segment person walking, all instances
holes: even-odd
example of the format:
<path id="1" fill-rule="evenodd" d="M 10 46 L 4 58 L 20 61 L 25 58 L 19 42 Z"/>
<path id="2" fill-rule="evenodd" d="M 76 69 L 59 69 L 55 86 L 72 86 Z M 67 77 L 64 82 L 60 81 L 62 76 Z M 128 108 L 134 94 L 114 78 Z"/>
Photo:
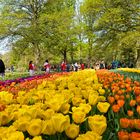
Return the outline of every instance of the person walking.
<path id="1" fill-rule="evenodd" d="M 5 72 L 5 65 L 2 59 L 0 59 L 0 75 L 1 75 L 3 80 L 4 80 Z"/>
<path id="2" fill-rule="evenodd" d="M 48 60 L 46 60 L 44 64 L 44 66 L 46 74 L 50 73 L 50 65 Z"/>
<path id="3" fill-rule="evenodd" d="M 105 65 L 104 61 L 101 61 L 100 64 L 100 69 L 105 69 Z"/>
<path id="4" fill-rule="evenodd" d="M 74 66 L 75 68 L 76 73 L 78 70 L 78 66 L 77 62 L 75 62 Z"/>
<path id="5" fill-rule="evenodd" d="M 70 64 L 68 62 L 66 65 L 66 71 L 69 72 L 70 72 Z"/>
<path id="6" fill-rule="evenodd" d="M 12 64 L 11 68 L 11 72 L 14 72 L 14 66 Z"/>
<path id="7" fill-rule="evenodd" d="M 64 72 L 66 71 L 66 62 L 64 60 L 61 64 L 61 71 Z"/>
<path id="8" fill-rule="evenodd" d="M 96 62 L 95 66 L 95 70 L 99 70 L 100 68 L 100 62 Z"/>
<path id="9" fill-rule="evenodd" d="M 34 75 L 34 71 L 35 67 L 32 60 L 31 62 L 30 60 L 29 65 L 29 72 L 30 76 L 33 76 Z"/>
<path id="10" fill-rule="evenodd" d="M 81 62 L 81 70 L 84 70 L 84 66 L 85 67 L 83 62 L 82 64 Z"/>

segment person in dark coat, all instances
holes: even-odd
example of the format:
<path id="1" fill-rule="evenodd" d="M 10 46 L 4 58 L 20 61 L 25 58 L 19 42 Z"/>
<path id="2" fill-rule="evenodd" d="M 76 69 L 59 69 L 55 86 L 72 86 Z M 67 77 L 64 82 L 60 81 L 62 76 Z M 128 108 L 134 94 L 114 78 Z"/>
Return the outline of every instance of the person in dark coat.
<path id="1" fill-rule="evenodd" d="M 0 60 L 0 75 L 1 75 L 3 80 L 4 80 L 5 72 L 5 65 L 3 61 L 2 60 L 1 58 Z"/>

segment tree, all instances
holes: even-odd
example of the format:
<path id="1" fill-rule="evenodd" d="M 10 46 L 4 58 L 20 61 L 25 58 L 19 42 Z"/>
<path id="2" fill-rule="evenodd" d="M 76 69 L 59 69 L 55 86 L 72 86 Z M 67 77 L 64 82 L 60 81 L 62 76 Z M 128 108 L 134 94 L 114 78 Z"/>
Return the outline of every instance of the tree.
<path id="1" fill-rule="evenodd" d="M 36 56 L 36 63 L 38 63 L 40 56 L 40 48 L 41 40 L 40 27 L 39 20 L 40 14 L 46 2 L 45 0 L 21 0 L 17 2 L 16 0 L 5 0 L 7 1 L 2 1 L 2 3 L 3 7 L 1 20 L 3 21 L 3 25 L 2 28 L 4 28 L 4 32 L 2 34 L 1 32 L 1 37 L 7 37 L 7 36 L 12 38 L 12 40 L 17 41 L 22 45 L 18 47 L 23 47 L 25 46 L 24 51 L 25 49 L 26 51 L 26 47 L 31 47 L 31 48 L 33 47 L 31 56 L 32 55 Z M 17 45 L 17 43 L 14 43 L 14 45 Z M 23 44 L 26 44 L 26 46 L 25 45 Z M 22 50 L 23 52 L 23 49 L 21 49 Z"/>
<path id="2" fill-rule="evenodd" d="M 91 22 L 85 22 L 86 24 L 86 25 L 90 25 L 89 32 L 92 35 L 96 34 L 95 41 L 95 46 L 101 47 L 99 48 L 105 51 L 102 53 L 104 53 L 108 47 L 112 48 L 113 55 L 117 58 L 120 54 L 119 51 L 121 51 L 119 45 L 120 47 L 120 44 L 121 40 L 127 36 L 130 31 L 132 35 L 139 31 L 139 1 L 137 0 L 127 1 L 129 0 L 114 0 L 116 1 L 108 0 L 94 0 L 96 1 L 90 0 L 85 0 L 82 8 L 85 7 L 83 11 L 84 15 L 85 13 L 84 20 L 87 19 Z M 129 43 L 133 42 L 134 41 L 135 43 L 134 44 L 138 46 L 138 43 L 135 42 L 133 38 Z M 90 24 L 87 23 L 92 23 Z"/>
<path id="3" fill-rule="evenodd" d="M 45 7 L 48 9 L 51 9 L 46 12 L 47 13 L 42 14 L 41 19 L 43 24 L 43 28 L 46 34 L 44 34 L 46 38 L 44 38 L 45 42 L 45 44 L 49 47 L 49 51 L 53 54 L 61 56 L 62 55 L 64 60 L 66 61 L 67 59 L 67 53 L 71 51 L 74 44 L 75 44 L 76 40 L 76 33 L 74 30 L 74 24 L 73 20 L 74 14 L 74 1 L 61 1 L 61 2 L 58 0 L 59 1 L 55 1 L 52 5 L 52 3 L 47 3 L 49 4 Z"/>

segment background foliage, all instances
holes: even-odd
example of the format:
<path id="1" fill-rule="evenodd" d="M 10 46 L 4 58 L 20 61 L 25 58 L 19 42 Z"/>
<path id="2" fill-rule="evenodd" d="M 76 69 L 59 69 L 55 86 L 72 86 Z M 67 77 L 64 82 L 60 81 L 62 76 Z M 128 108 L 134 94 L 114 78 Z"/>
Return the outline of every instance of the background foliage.
<path id="1" fill-rule="evenodd" d="M 83 0 L 82 2 L 79 0 L 0 0 L 0 40 L 8 39 L 10 43 L 10 51 L 6 54 L 2 56 L 7 66 L 14 65 L 18 67 L 27 67 L 29 60 L 33 60 L 37 66 L 43 65 L 43 64 L 46 59 L 49 59 L 51 64 L 59 64 L 63 59 L 71 63 L 77 62 L 94 63 L 99 60 L 104 60 L 108 63 L 111 63 L 113 59 L 124 61 L 128 64 L 132 63 L 139 68 L 140 58 L 140 9 L 139 0 L 93 0 Z"/>

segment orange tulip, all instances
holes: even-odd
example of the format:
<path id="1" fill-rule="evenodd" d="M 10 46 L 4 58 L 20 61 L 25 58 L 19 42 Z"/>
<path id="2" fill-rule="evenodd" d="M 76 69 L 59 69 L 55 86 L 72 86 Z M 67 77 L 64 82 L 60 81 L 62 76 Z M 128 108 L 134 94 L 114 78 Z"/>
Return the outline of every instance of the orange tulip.
<path id="1" fill-rule="evenodd" d="M 134 128 L 134 123 L 135 119 L 131 119 L 130 122 L 129 126 L 131 127 L 129 128 Z"/>
<path id="2" fill-rule="evenodd" d="M 123 107 L 125 102 L 124 100 L 118 100 L 117 103 L 119 106 L 119 107 Z"/>
<path id="3" fill-rule="evenodd" d="M 140 119 L 134 119 L 133 122 L 133 127 L 137 129 L 140 129 Z"/>
<path id="4" fill-rule="evenodd" d="M 126 98 L 129 99 L 130 97 L 130 95 L 128 94 L 126 94 Z"/>
<path id="5" fill-rule="evenodd" d="M 125 87 L 128 88 L 130 87 L 130 84 L 125 84 Z"/>
<path id="6" fill-rule="evenodd" d="M 119 95 L 123 94 L 122 90 L 119 90 L 118 93 Z"/>
<path id="7" fill-rule="evenodd" d="M 121 88 L 125 88 L 125 85 L 123 84 L 120 85 Z"/>
<path id="8" fill-rule="evenodd" d="M 114 98 L 117 100 L 121 97 L 117 94 L 115 94 Z"/>
<path id="9" fill-rule="evenodd" d="M 119 140 L 129 140 L 129 133 L 125 131 L 122 131 L 118 132 L 118 134 Z"/>
<path id="10" fill-rule="evenodd" d="M 126 82 L 128 83 L 132 81 L 131 80 L 128 76 L 125 81 Z"/>
<path id="11" fill-rule="evenodd" d="M 132 112 L 134 111 L 128 110 L 127 113 L 129 117 L 132 117 L 134 113 Z"/>
<path id="12" fill-rule="evenodd" d="M 137 103 L 140 104 L 140 96 L 137 96 L 136 99 Z"/>
<path id="13" fill-rule="evenodd" d="M 108 98 L 108 102 L 111 104 L 113 104 L 115 100 L 114 97 L 110 96 Z"/>
<path id="14" fill-rule="evenodd" d="M 120 126 L 123 128 L 128 128 L 130 124 L 130 123 L 129 119 L 125 118 L 121 118 L 120 121 Z"/>
<path id="15" fill-rule="evenodd" d="M 136 132 L 132 132 L 130 135 L 130 140 L 140 140 L 140 133 Z"/>
<path id="16" fill-rule="evenodd" d="M 137 106 L 136 111 L 137 109 L 137 111 L 140 116 L 140 106 Z"/>
<path id="17" fill-rule="evenodd" d="M 15 86 L 16 82 L 13 82 L 9 85 L 11 86 Z"/>
<path id="18" fill-rule="evenodd" d="M 124 100 L 125 99 L 124 95 L 120 95 L 120 99 Z"/>
<path id="19" fill-rule="evenodd" d="M 138 95 L 136 96 L 140 95 L 140 87 L 134 87 L 134 91 L 135 95 Z"/>
<path id="20" fill-rule="evenodd" d="M 140 85 L 140 82 L 136 81 L 134 81 L 134 83 L 137 87 L 138 86 Z"/>
<path id="21" fill-rule="evenodd" d="M 113 105 L 112 108 L 113 112 L 117 113 L 118 111 L 119 113 L 120 107 L 119 105 L 118 105 Z"/>
<path id="22" fill-rule="evenodd" d="M 132 107 L 136 105 L 136 101 L 135 100 L 131 100 L 129 104 L 130 104 L 131 108 Z"/>
<path id="23" fill-rule="evenodd" d="M 127 87 L 126 92 L 131 92 L 132 90 L 132 88 L 131 87 Z"/>

